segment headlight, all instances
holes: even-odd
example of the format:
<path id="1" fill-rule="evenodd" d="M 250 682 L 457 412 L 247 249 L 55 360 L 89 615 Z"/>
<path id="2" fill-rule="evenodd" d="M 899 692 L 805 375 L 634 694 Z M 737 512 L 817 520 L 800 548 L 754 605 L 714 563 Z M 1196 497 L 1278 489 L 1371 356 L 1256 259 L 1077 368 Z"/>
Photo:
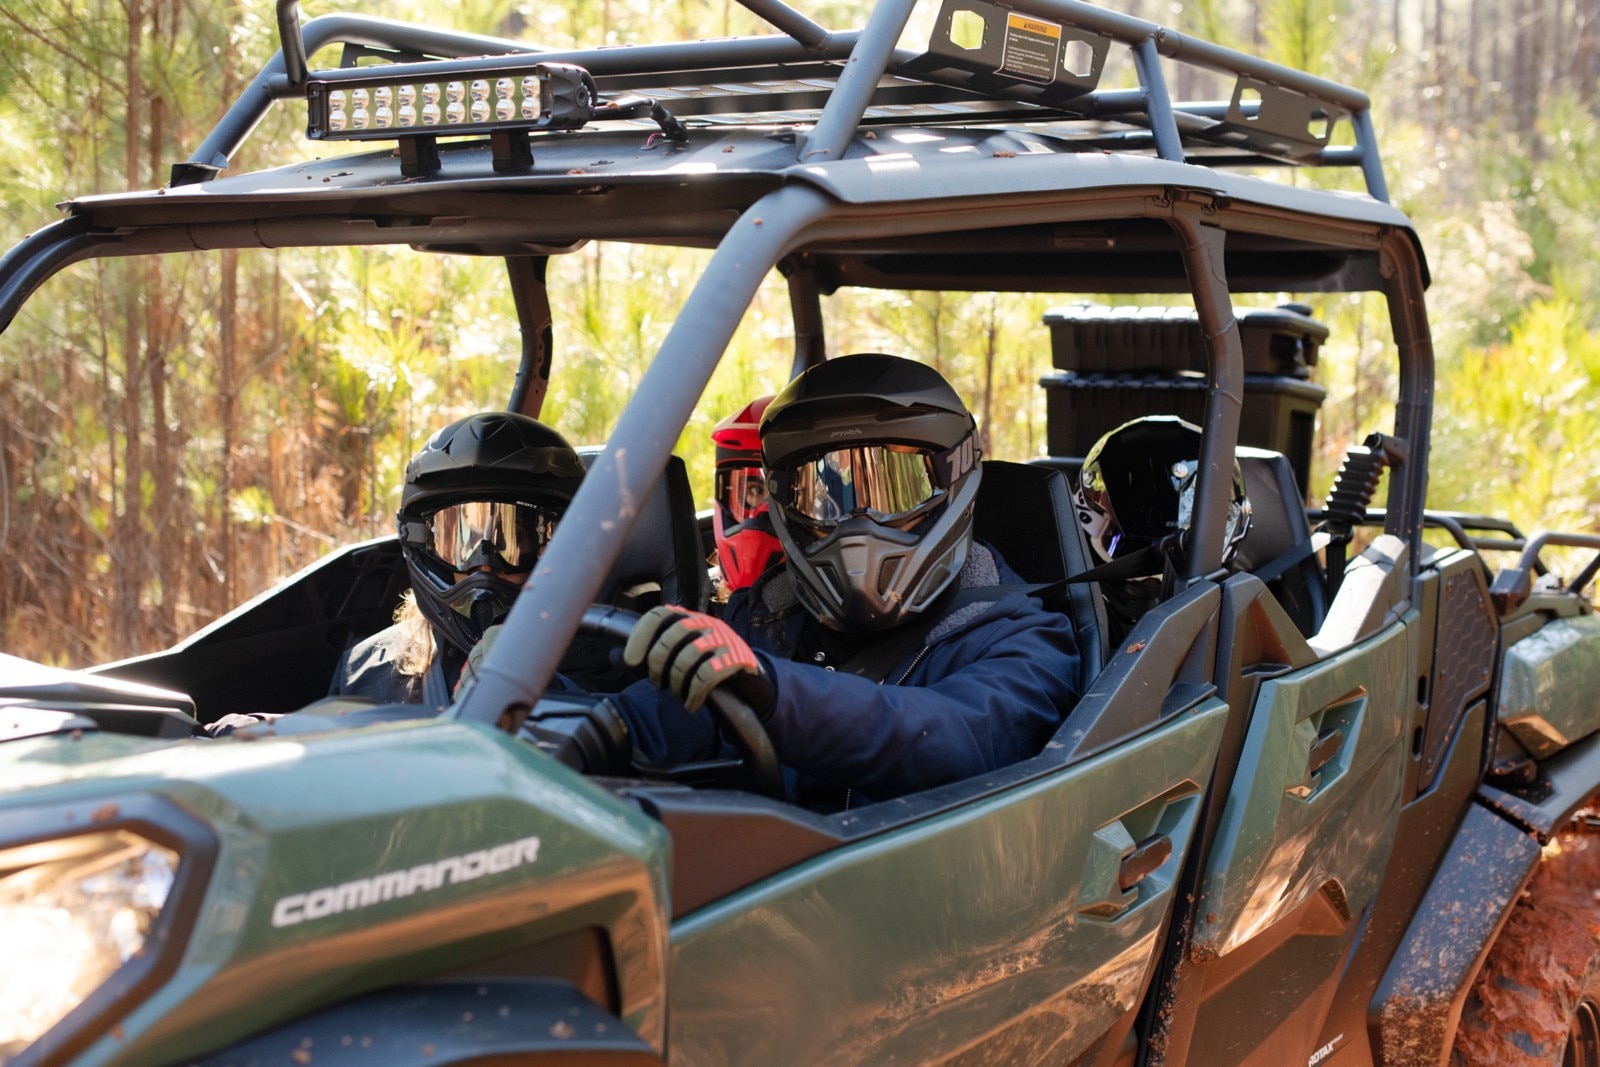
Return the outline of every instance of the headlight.
<path id="1" fill-rule="evenodd" d="M 137 1041 L 137 1034 L 121 1029 L 129 1014 L 179 971 L 215 866 L 220 843 L 207 825 L 163 796 L 122 792 L 77 802 L 0 806 L 0 1064 L 60 1067 L 109 1034 L 118 1040 Z"/>
<path id="2" fill-rule="evenodd" d="M 27 1047 L 93 993 L 127 962 L 143 955 L 148 936 L 173 887 L 179 862 L 177 853 L 126 829 L 40 842 L 0 853 L 0 969 L 0 1060 L 8 1059 Z"/>

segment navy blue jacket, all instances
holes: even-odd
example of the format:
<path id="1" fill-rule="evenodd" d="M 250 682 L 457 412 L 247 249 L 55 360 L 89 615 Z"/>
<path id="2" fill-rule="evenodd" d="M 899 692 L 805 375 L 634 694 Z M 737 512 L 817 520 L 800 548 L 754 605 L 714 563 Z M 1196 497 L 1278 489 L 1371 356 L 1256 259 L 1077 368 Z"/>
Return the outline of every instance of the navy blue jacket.
<path id="1" fill-rule="evenodd" d="M 1019 590 L 997 590 L 994 599 L 977 598 L 954 609 L 888 672 L 883 683 L 793 659 L 810 617 L 795 597 L 790 574 L 780 566 L 731 599 L 723 618 L 755 648 L 776 688 L 776 700 L 766 724 L 782 763 L 812 778 L 882 800 L 981 774 L 1037 755 L 1077 699 L 1078 655 L 1069 619 Z M 630 687 L 618 699 L 642 756 L 664 763 L 714 755 L 717 741 L 707 713 L 692 715 L 647 682 Z M 975 542 L 958 579 L 961 589 L 1023 584 L 991 548 Z"/>

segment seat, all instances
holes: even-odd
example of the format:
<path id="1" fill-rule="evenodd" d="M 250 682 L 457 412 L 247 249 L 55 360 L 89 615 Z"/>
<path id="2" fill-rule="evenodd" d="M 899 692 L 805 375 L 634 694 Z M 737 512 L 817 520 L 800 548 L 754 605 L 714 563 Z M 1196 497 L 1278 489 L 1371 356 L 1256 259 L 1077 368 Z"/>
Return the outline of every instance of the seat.
<path id="1" fill-rule="evenodd" d="M 703 611 L 708 596 L 707 563 L 703 553 L 690 484 L 683 459 L 671 456 L 659 482 L 642 504 L 617 559 L 601 586 L 596 600 L 639 611 L 667 602 Z M 603 449 L 595 447 L 577 449 L 586 465 L 592 465 Z"/>
<path id="2" fill-rule="evenodd" d="M 1073 508 L 1069 483 L 1061 472 L 1044 465 L 985 460 L 975 511 L 975 536 L 994 546 L 1012 569 L 1030 583 L 1056 582 L 1089 569 L 1092 564 L 1082 530 Z M 1107 627 L 1104 607 L 1097 582 L 1067 585 L 1061 593 L 1053 591 L 1046 601 L 1071 619 L 1081 658 L 1080 693 L 1105 665 Z"/>
<path id="3" fill-rule="evenodd" d="M 1310 550 L 1311 533 L 1300 491 L 1288 459 L 1279 452 L 1241 445 L 1235 450 L 1252 507 L 1252 524 L 1235 558 L 1240 570 L 1253 572 L 1289 555 L 1292 549 L 1305 554 L 1268 585 L 1304 637 L 1317 633 L 1327 613 L 1326 589 L 1319 562 Z M 1060 472 L 1075 486 L 1084 460 L 1077 457 L 1043 457 L 1032 462 Z"/>
<path id="4" fill-rule="evenodd" d="M 1037 457 L 1031 461 L 1031 465 L 1044 467 L 1061 472 L 1067 481 L 1069 497 L 1078 484 L 1080 471 L 1084 461 L 1083 457 L 1053 456 Z"/>
<path id="5" fill-rule="evenodd" d="M 1311 548 L 1311 532 L 1300 490 L 1287 457 L 1278 452 L 1240 445 L 1236 452 L 1252 509 L 1251 525 L 1235 557 L 1240 570 L 1253 573 L 1297 552 L 1302 557 L 1266 584 L 1304 636 L 1316 635 L 1327 615 L 1327 594 L 1321 566 Z"/>

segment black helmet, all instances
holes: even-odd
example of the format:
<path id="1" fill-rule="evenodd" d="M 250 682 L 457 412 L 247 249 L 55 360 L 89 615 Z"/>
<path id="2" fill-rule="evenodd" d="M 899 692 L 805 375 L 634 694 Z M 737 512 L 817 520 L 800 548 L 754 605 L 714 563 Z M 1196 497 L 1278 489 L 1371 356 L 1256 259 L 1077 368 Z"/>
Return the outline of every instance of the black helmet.
<path id="1" fill-rule="evenodd" d="M 974 419 L 954 389 L 933 368 L 888 354 L 856 354 L 829 360 L 798 375 L 769 405 L 760 423 L 761 449 L 779 519 L 774 524 L 802 603 L 821 623 L 844 632 L 889 628 L 925 609 L 953 582 L 965 561 L 972 536 L 972 514 L 980 477 Z"/>
<path id="2" fill-rule="evenodd" d="M 504 619 L 521 586 L 504 576 L 527 574 L 581 482 L 585 470 L 577 454 L 560 434 L 532 418 L 510 412 L 491 412 L 462 418 L 435 433 L 408 464 L 396 522 L 418 607 L 439 634 L 463 652 L 472 649 L 487 627 Z"/>
<path id="3" fill-rule="evenodd" d="M 1199 428 L 1174 416 L 1150 416 L 1129 421 L 1103 435 L 1090 450 L 1082 466 L 1075 501 L 1079 519 L 1095 554 L 1103 561 L 1124 557 L 1188 530 L 1193 509 L 1202 435 Z M 1233 462 L 1233 490 L 1224 537 L 1223 563 L 1229 562 L 1248 530 L 1252 513 L 1238 461 Z"/>

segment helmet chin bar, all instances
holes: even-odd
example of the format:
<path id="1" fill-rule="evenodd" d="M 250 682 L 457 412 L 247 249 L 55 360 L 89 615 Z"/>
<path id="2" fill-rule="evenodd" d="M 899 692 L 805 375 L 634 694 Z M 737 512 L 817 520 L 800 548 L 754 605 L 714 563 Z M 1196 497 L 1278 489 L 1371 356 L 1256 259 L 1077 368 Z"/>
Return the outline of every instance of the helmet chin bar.
<path id="1" fill-rule="evenodd" d="M 413 578 L 413 588 L 419 610 L 443 639 L 463 653 L 470 651 L 482 637 L 487 628 L 505 619 L 522 587 L 497 574 L 481 572 L 469 574 L 466 578 L 444 587 L 432 568 L 419 568 L 407 554 Z"/>
<path id="2" fill-rule="evenodd" d="M 725 581 L 731 588 L 740 588 L 751 585 L 767 568 L 775 557 L 780 557 L 783 552 L 782 544 L 767 527 L 757 528 L 750 524 L 730 536 L 722 536 L 718 542 L 718 555 Z"/>
<path id="3" fill-rule="evenodd" d="M 944 511 L 929 517 L 908 532 L 881 524 L 864 514 L 840 522 L 823 538 L 801 548 L 786 520 L 774 524 L 783 544 L 801 604 L 823 625 L 844 632 L 868 632 L 891 628 L 926 609 L 954 582 L 966 560 L 972 532 L 972 508 L 980 481 L 976 470 L 958 485 Z"/>
<path id="4" fill-rule="evenodd" d="M 509 604 L 502 603 L 503 599 L 494 589 L 480 588 L 470 591 L 450 603 L 451 610 L 467 620 L 472 627 L 481 633 L 501 618 L 509 608 Z"/>

